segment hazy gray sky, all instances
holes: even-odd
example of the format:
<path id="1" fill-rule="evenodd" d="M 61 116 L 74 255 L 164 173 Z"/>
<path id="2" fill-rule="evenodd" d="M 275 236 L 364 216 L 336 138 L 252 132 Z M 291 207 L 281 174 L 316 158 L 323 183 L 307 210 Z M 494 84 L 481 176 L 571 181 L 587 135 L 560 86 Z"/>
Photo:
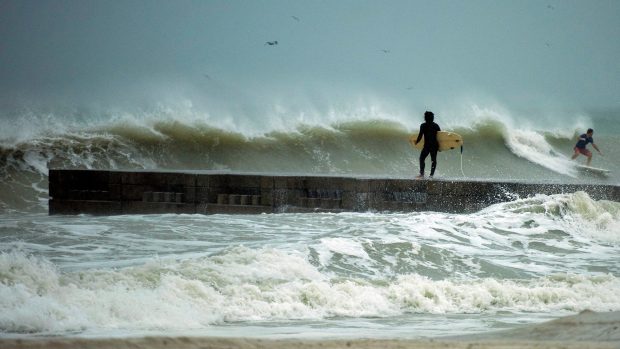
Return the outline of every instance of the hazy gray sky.
<path id="1" fill-rule="evenodd" d="M 221 98 L 286 98 L 287 94 L 304 95 L 310 99 L 328 89 L 335 95 L 375 94 L 403 101 L 444 100 L 478 95 L 489 96 L 509 105 L 560 103 L 590 107 L 620 107 L 620 0 L 572 1 L 480 1 L 167 1 L 78 0 L 74 1 L 0 0 L 0 91 L 5 95 L 59 96 L 122 97 L 141 89 L 143 97 L 183 85 L 184 93 Z M 268 46 L 265 42 L 278 40 L 278 45 Z"/>

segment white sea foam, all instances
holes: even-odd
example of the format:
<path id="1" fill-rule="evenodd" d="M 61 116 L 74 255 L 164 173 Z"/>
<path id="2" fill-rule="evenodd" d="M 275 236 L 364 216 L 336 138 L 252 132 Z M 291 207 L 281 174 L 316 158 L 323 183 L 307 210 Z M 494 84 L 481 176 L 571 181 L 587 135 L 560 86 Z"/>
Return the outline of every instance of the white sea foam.
<path id="1" fill-rule="evenodd" d="M 291 214 L 244 216 L 161 215 L 98 217 L 49 217 L 45 215 L 6 216 L 0 223 L 8 243 L 0 247 L 0 332 L 61 333 L 68 331 L 122 331 L 208 329 L 219 324 L 270 321 L 318 320 L 344 318 L 402 316 L 409 313 L 448 314 L 553 313 L 584 310 L 620 310 L 620 280 L 618 276 L 618 223 L 620 219 L 620 203 L 594 200 L 581 191 L 573 194 L 539 195 L 494 205 L 473 214 L 451 214 L 434 212 L 394 213 Z"/>
<path id="2" fill-rule="evenodd" d="M 369 259 L 368 253 L 364 249 L 359 242 L 350 239 L 340 238 L 325 238 L 321 239 L 321 243 L 326 246 L 329 251 L 333 252 L 356 257 L 364 259 Z"/>
<path id="3" fill-rule="evenodd" d="M 225 322 L 268 320 L 320 319 L 332 317 L 379 317 L 411 313 L 427 313 L 444 314 L 510 311 L 521 312 L 528 311 L 545 312 L 563 310 L 578 311 L 586 308 L 601 311 L 620 310 L 620 279 L 609 275 L 594 276 L 565 274 L 527 280 L 505 280 L 489 278 L 474 280 L 460 280 L 454 279 L 434 280 L 415 274 L 402 275 L 393 280 L 371 282 L 355 278 L 335 278 L 322 272 L 299 254 L 270 249 L 250 249 L 237 247 L 211 257 L 186 260 L 154 260 L 145 264 L 121 269 L 95 269 L 64 273 L 45 259 L 37 258 L 16 251 L 0 254 L 0 329 L 5 332 L 55 332 L 122 328 L 127 329 L 195 329 Z"/>

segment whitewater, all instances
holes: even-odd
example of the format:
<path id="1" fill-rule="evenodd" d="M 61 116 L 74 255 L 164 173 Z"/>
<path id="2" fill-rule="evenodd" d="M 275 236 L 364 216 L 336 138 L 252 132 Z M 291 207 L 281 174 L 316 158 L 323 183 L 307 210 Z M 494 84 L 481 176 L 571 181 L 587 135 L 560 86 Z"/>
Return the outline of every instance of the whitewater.
<path id="1" fill-rule="evenodd" d="M 214 123 L 208 116 L 169 110 L 137 114 L 94 116 L 90 114 L 28 113 L 17 119 L 4 118 L 0 150 L 0 336 L 7 338 L 51 336 L 118 337 L 167 334 L 231 337 L 302 338 L 415 338 L 467 334 L 511 328 L 590 310 L 603 312 L 620 310 L 620 203 L 591 199 L 586 192 L 520 197 L 467 215 L 432 212 L 394 213 L 381 212 L 235 215 L 47 216 L 47 168 L 136 169 L 192 169 L 247 172 L 361 175 L 411 179 L 417 172 L 417 153 L 406 141 L 419 125 L 419 118 L 365 109 L 349 114 L 284 123 L 275 115 L 265 128 L 245 130 L 233 124 Z M 437 115 L 441 128 L 463 134 L 465 150 L 439 153 L 438 179 L 485 179 L 549 183 L 619 183 L 615 136 L 616 124 L 608 114 L 593 115 L 585 122 L 566 125 L 520 122 L 504 112 L 475 107 L 456 115 Z M 581 173 L 570 158 L 576 137 L 591 123 L 596 130 L 594 138 L 606 156 L 595 155 L 594 164 L 612 170 L 608 177 Z"/>

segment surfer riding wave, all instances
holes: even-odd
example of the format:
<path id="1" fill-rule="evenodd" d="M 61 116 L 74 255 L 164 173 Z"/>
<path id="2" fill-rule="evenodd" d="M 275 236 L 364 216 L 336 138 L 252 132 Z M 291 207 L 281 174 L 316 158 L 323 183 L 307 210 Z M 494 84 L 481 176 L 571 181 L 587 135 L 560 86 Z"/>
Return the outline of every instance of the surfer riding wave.
<path id="1" fill-rule="evenodd" d="M 590 166 L 592 158 L 592 152 L 586 148 L 587 144 L 591 143 L 592 145 L 597 151 L 601 156 L 602 153 L 595 143 L 592 137 L 594 132 L 592 128 L 589 128 L 586 133 L 579 136 L 578 141 L 574 148 L 574 153 L 571 158 L 573 160 L 577 158 L 581 154 L 587 157 L 587 161 L 586 166 Z"/>

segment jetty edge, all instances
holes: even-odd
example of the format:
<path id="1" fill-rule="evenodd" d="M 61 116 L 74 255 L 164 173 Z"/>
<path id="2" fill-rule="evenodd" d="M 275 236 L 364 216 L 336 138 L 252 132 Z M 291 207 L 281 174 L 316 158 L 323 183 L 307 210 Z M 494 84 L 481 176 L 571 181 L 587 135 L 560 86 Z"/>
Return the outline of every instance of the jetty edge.
<path id="1" fill-rule="evenodd" d="M 550 195 L 583 191 L 595 200 L 607 200 L 620 202 L 620 186 L 603 184 L 526 183 L 513 181 L 503 181 L 452 179 L 416 180 L 411 178 L 383 178 L 359 176 L 313 175 L 254 173 L 238 173 L 227 171 L 178 171 L 49 169 L 49 214 L 84 214 L 103 215 L 176 213 L 181 214 L 239 214 L 325 212 L 362 212 L 369 211 L 402 212 L 431 211 L 451 213 L 472 213 L 493 204 L 541 194 Z"/>

